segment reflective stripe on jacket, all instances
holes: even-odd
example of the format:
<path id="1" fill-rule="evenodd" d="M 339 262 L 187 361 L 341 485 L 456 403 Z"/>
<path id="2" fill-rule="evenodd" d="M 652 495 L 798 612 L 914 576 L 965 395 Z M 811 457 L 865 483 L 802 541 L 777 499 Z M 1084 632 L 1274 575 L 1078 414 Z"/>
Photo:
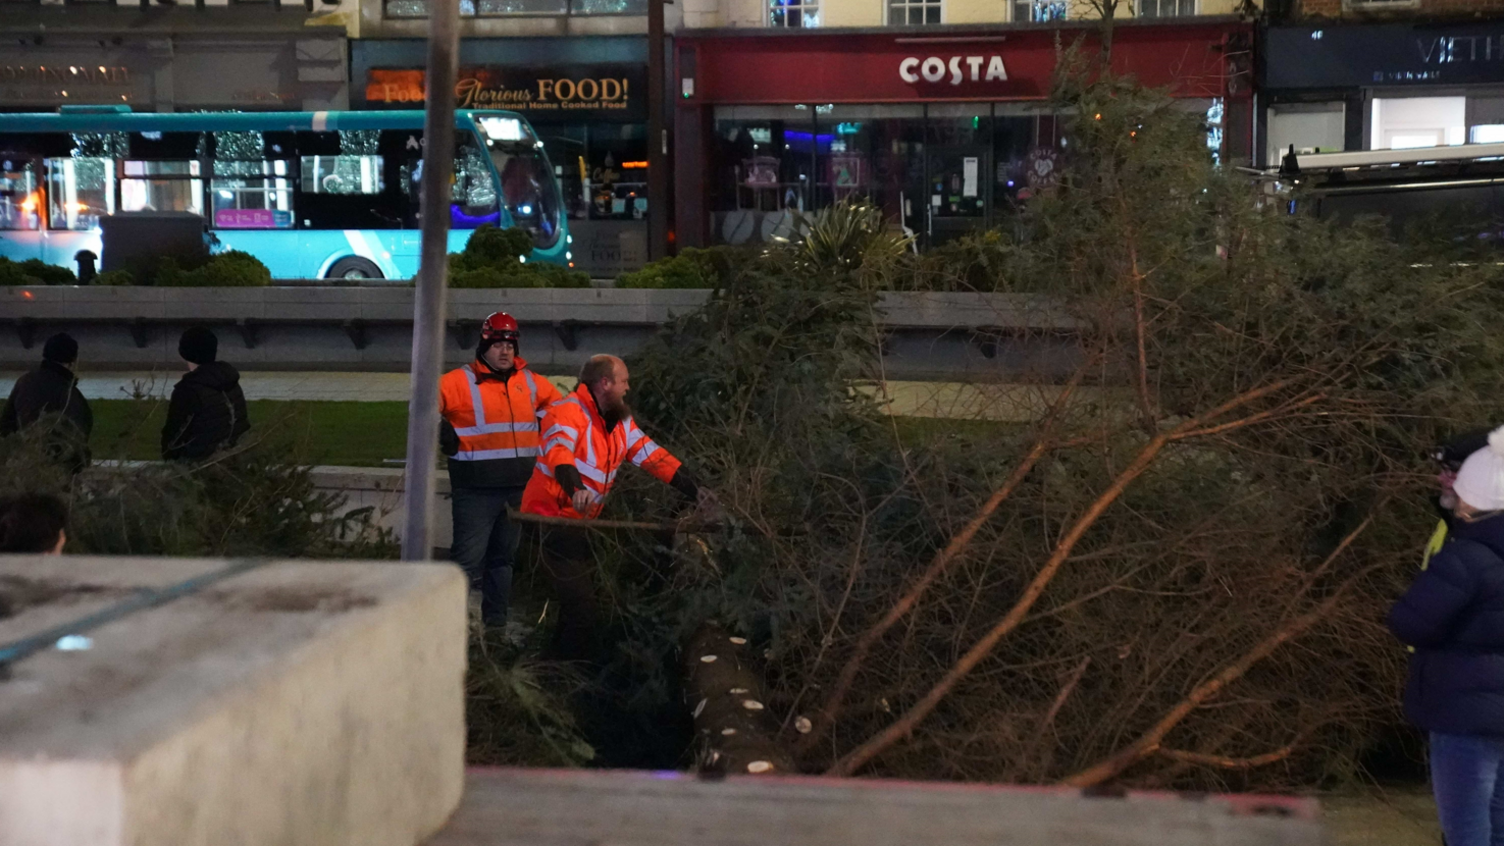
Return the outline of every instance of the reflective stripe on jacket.
<path id="1" fill-rule="evenodd" d="M 665 483 L 671 483 L 680 467 L 680 461 L 653 441 L 628 416 L 609 429 L 587 387 L 582 385 L 549 409 L 542 422 L 542 454 L 527 485 L 521 510 L 526 513 L 573 518 L 593 517 L 598 514 L 623 462 L 630 461 Z M 572 464 L 579 472 L 582 481 L 595 500 L 586 514 L 577 513 L 554 475 L 554 468 L 562 464 Z"/>
<path id="2" fill-rule="evenodd" d="M 549 381 L 527 369 L 525 361 L 517 357 L 515 370 L 507 380 L 492 376 L 482 363 L 476 362 L 446 373 L 440 384 L 440 412 L 458 442 L 458 451 L 448 457 L 451 485 L 461 487 L 496 487 L 525 485 L 530 476 L 539 451 L 539 419 L 551 404 L 560 399 L 560 393 Z"/>

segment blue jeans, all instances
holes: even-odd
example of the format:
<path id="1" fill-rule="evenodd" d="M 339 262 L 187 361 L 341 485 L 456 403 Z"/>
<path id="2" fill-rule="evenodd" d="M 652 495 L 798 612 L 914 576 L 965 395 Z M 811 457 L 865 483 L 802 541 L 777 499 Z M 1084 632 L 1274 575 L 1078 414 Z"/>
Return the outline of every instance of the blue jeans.
<path id="1" fill-rule="evenodd" d="M 1433 733 L 1430 737 L 1431 778 L 1440 821 L 1447 846 L 1504 846 L 1504 746 L 1504 740 L 1478 736 Z"/>
<path id="2" fill-rule="evenodd" d="M 504 625 L 507 618 L 515 561 L 520 535 L 520 524 L 507 518 L 507 507 L 520 508 L 524 487 L 518 486 L 494 488 L 456 488 L 452 490 L 453 539 L 451 546 L 451 557 L 469 576 L 472 587 L 481 591 L 483 623 L 494 626 Z"/>

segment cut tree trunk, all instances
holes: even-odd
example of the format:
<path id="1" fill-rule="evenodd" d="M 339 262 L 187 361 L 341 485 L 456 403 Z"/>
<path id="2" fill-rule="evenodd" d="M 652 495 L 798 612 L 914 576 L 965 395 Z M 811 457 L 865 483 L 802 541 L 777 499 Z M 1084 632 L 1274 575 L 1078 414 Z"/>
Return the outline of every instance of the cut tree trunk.
<path id="1" fill-rule="evenodd" d="M 792 754 L 778 742 L 779 724 L 767 707 L 761 673 L 752 659 L 747 639 L 733 635 L 714 621 L 701 625 L 688 640 L 684 655 L 685 697 L 694 717 L 696 757 L 700 770 L 730 774 L 787 774 L 796 772 Z"/>

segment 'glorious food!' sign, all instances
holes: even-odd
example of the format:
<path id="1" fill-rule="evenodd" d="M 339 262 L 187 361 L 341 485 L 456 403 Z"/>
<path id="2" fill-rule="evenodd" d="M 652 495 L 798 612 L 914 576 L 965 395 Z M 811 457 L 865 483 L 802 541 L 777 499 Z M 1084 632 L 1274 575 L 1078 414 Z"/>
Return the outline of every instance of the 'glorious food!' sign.
<path id="1" fill-rule="evenodd" d="M 629 65 L 579 68 L 567 71 L 522 69 L 501 67 L 461 68 L 456 85 L 456 106 L 461 109 L 503 109 L 527 113 L 534 116 L 550 113 L 587 115 L 594 117 L 614 116 L 626 119 L 644 119 L 646 110 L 644 96 L 646 89 L 643 68 Z M 373 69 L 368 72 L 365 98 L 368 104 L 403 105 L 422 103 L 425 99 L 426 75 L 422 69 Z"/>

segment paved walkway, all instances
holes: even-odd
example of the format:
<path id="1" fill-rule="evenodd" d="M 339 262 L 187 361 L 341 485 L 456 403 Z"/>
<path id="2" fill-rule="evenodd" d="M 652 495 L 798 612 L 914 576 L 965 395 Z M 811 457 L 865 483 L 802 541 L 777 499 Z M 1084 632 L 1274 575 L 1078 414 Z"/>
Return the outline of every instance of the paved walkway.
<path id="1" fill-rule="evenodd" d="M 1427 788 L 1377 789 L 1357 793 L 1322 796 L 1323 820 L 1331 846 L 1441 846 L 1441 835 L 1433 800 Z"/>
<path id="2" fill-rule="evenodd" d="M 1056 386 L 1041 386 L 892 381 L 886 384 L 890 413 L 902 416 L 972 419 L 1021 422 L 1035 419 L 1059 390 Z M 406 401 L 410 394 L 410 381 L 407 373 L 367 372 L 305 372 L 273 371 L 242 373 L 241 386 L 249 400 L 348 401 Z M 80 373 L 80 388 L 87 399 L 129 399 L 133 397 L 166 398 L 183 371 L 87 372 Z M 0 371 L 0 396 L 8 395 L 19 373 Z M 548 378 L 566 392 L 574 388 L 575 377 L 557 376 Z M 877 393 L 876 385 L 858 386 L 869 395 Z"/>

